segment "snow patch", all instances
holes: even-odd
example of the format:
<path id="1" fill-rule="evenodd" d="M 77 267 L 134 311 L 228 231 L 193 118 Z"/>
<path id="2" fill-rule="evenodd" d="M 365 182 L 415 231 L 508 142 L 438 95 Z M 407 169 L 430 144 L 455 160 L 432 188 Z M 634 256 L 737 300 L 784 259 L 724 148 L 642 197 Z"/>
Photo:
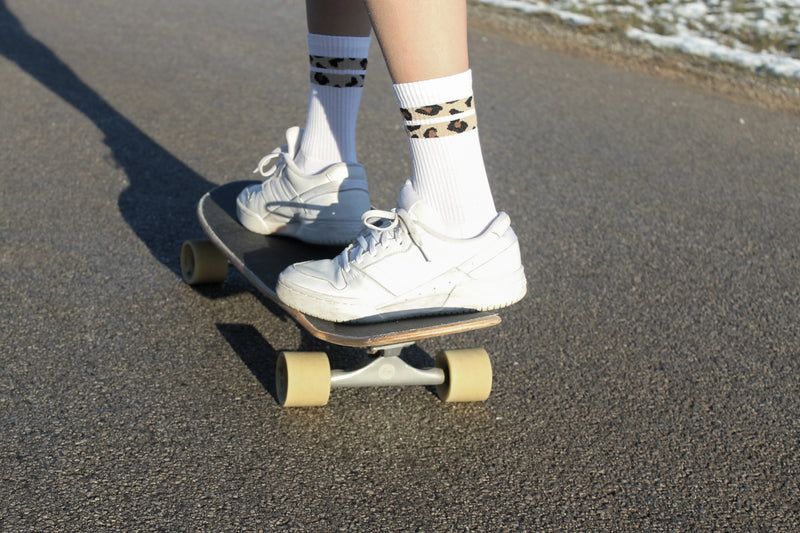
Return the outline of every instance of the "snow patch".
<path id="1" fill-rule="evenodd" d="M 604 25 L 624 29 L 628 38 L 648 43 L 655 47 L 675 49 L 684 53 L 706 57 L 794 79 L 800 79 L 800 0 L 664 0 L 656 3 L 645 0 L 471 0 L 476 3 L 487 4 L 528 14 L 553 16 L 571 25 L 578 26 Z"/>

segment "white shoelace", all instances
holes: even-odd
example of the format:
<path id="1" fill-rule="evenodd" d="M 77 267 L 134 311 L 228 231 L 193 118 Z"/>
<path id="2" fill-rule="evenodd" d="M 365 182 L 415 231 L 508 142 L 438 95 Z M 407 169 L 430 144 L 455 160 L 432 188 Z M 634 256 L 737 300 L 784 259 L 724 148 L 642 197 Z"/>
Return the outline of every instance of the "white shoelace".
<path id="1" fill-rule="evenodd" d="M 286 152 L 284 152 L 282 148 L 277 148 L 261 159 L 253 173 L 258 173 L 267 178 L 271 178 L 272 176 L 279 175 L 286 165 Z M 273 164 L 276 159 L 278 161 Z M 272 167 L 268 167 L 271 163 Z"/>
<path id="2" fill-rule="evenodd" d="M 395 211 L 369 210 L 362 215 L 362 220 L 367 229 L 355 242 L 346 248 L 341 255 L 341 263 L 345 272 L 349 272 L 353 263 L 360 263 L 365 253 L 375 256 L 379 245 L 386 246 L 390 241 L 394 241 L 399 245 L 403 244 L 403 238 L 406 232 L 402 231 L 399 224 L 400 216 Z"/>

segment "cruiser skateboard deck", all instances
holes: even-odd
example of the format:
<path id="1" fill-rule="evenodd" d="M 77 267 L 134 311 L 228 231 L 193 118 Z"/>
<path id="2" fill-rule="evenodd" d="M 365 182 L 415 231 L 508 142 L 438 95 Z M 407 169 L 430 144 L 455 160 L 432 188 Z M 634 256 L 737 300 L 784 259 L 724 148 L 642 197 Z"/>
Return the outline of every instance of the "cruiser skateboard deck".
<path id="1" fill-rule="evenodd" d="M 372 323 L 336 323 L 309 316 L 286 305 L 277 296 L 275 291 L 279 274 L 292 263 L 336 256 L 342 248 L 307 244 L 287 237 L 258 235 L 246 229 L 238 222 L 236 214 L 236 197 L 247 186 L 257 182 L 241 181 L 219 186 L 203 196 L 198 205 L 197 213 L 201 225 L 209 240 L 185 241 L 181 254 L 181 266 L 184 280 L 191 285 L 224 282 L 230 264 L 237 268 L 262 294 L 279 306 L 301 327 L 317 338 L 335 345 L 363 348 L 377 357 L 362 368 L 350 371 L 331 370 L 326 353 L 284 351 L 279 356 L 276 369 L 276 389 L 279 402 L 285 407 L 323 405 L 327 403 L 331 388 L 351 386 L 406 385 L 436 386 L 441 399 L 452 402 L 483 401 L 490 395 L 492 380 L 491 363 L 484 349 L 444 350 L 439 353 L 432 368 L 417 368 L 400 359 L 400 350 L 420 340 L 469 331 L 499 324 L 501 319 L 496 313 L 480 312 L 403 319 Z"/>

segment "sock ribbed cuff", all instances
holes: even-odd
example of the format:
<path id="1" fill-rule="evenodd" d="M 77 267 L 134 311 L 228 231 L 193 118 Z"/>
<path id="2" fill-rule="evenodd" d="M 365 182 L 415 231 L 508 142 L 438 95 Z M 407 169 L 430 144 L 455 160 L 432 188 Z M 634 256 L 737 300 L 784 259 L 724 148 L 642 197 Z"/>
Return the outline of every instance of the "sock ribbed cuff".
<path id="1" fill-rule="evenodd" d="M 425 106 L 467 98 L 473 94 L 471 69 L 462 73 L 445 77 L 415 82 L 395 84 L 393 86 L 401 108 L 407 108 Z"/>
<path id="2" fill-rule="evenodd" d="M 308 40 L 309 54 L 313 55 L 337 58 L 367 58 L 372 37 L 334 36 L 308 33 Z"/>
<path id="3" fill-rule="evenodd" d="M 315 173 L 334 163 L 342 161 L 357 163 L 355 141 L 356 123 L 365 77 L 371 37 L 334 36 L 315 34 L 308 34 L 310 70 L 310 96 L 304 134 L 295 160 L 301 170 L 307 173 Z"/>
<path id="4" fill-rule="evenodd" d="M 361 37 L 333 36 L 314 34 L 308 34 L 310 70 L 310 82 L 316 85 L 337 88 L 360 88 L 364 86 L 368 59 L 367 59 L 371 37 Z"/>
<path id="5" fill-rule="evenodd" d="M 409 138 L 436 138 L 449 136 L 477 129 L 477 123 L 472 92 L 472 83 L 471 71 L 443 78 L 394 85 Z"/>
<path id="6" fill-rule="evenodd" d="M 456 75 L 410 83 L 396 84 L 394 87 L 408 133 L 412 157 L 413 176 L 410 182 L 411 189 L 438 214 L 439 220 L 428 222 L 436 224 L 440 231 L 453 237 L 464 238 L 477 235 L 496 214 L 481 151 L 474 106 L 471 70 Z M 400 201 L 409 202 L 408 197 Z"/>

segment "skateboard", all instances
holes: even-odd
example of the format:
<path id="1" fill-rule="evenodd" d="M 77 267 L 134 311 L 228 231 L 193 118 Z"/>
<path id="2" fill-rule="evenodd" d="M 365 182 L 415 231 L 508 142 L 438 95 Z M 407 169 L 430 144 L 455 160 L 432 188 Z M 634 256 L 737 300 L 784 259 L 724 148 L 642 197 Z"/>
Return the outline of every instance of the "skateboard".
<path id="1" fill-rule="evenodd" d="M 288 237 L 259 235 L 246 229 L 238 222 L 236 214 L 236 197 L 244 188 L 257 182 L 239 180 L 214 188 L 200 199 L 197 210 L 199 221 L 209 240 L 189 240 L 184 243 L 181 252 L 181 269 L 184 280 L 191 285 L 225 282 L 230 263 L 237 268 L 263 295 L 276 304 L 301 327 L 316 338 L 331 344 L 364 349 L 375 358 L 356 370 L 331 370 L 327 355 L 323 352 L 284 351 L 279 354 L 276 367 L 276 393 L 279 403 L 285 407 L 326 405 L 332 388 L 345 387 L 418 385 L 435 386 L 439 397 L 446 402 L 464 402 L 485 401 L 491 392 L 492 382 L 491 362 L 486 351 L 481 348 L 439 351 L 433 368 L 420 368 L 410 365 L 400 357 L 402 350 L 420 340 L 485 328 L 499 324 L 501 320 L 497 313 L 475 311 L 458 314 L 401 319 L 375 323 L 335 323 L 306 315 L 281 302 L 275 291 L 279 274 L 289 265 L 302 261 L 335 257 L 343 248 L 307 244 Z"/>

